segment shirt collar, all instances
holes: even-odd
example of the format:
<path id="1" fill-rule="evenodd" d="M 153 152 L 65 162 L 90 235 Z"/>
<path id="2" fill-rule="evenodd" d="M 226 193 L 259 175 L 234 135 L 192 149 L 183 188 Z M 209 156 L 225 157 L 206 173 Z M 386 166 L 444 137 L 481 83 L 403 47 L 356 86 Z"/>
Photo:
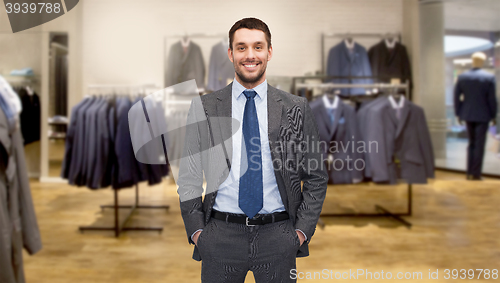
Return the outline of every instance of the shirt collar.
<path id="1" fill-rule="evenodd" d="M 253 89 L 257 94 L 258 97 L 263 100 L 267 98 L 267 91 L 268 87 L 267 82 L 267 78 L 266 80 L 254 88 Z M 232 90 L 232 94 L 237 100 L 242 94 L 243 96 L 243 91 L 247 89 L 239 83 L 236 79 L 233 80 Z"/>
<path id="2" fill-rule="evenodd" d="M 335 97 L 332 103 L 327 96 L 328 95 L 323 95 L 323 100 L 324 104 L 327 109 L 334 109 L 338 108 L 339 98 L 340 97 L 336 96 Z"/>
<path id="3" fill-rule="evenodd" d="M 390 95 L 389 98 L 389 100 L 391 104 L 392 108 L 396 109 L 398 108 L 402 108 L 404 107 L 404 103 L 405 97 L 403 96 L 401 96 L 399 103 L 397 103 L 392 95 Z"/>

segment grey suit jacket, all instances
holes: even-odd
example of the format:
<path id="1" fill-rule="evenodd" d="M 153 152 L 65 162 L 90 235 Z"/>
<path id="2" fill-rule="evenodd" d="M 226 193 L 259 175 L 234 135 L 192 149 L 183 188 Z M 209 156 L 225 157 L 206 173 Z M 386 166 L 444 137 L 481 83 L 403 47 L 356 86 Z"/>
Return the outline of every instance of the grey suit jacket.
<path id="1" fill-rule="evenodd" d="M 7 119 L 3 112 L 0 110 L 0 154 L 1 158 L 0 183 L 0 282 L 5 283 L 25 283 L 23 264 L 22 251 L 23 247 L 31 254 L 38 252 L 42 247 L 41 239 L 33 204 L 29 183 L 25 161 L 23 142 L 19 128 L 13 132 L 9 131 Z"/>
<path id="2" fill-rule="evenodd" d="M 317 149 L 319 137 L 316 123 L 306 99 L 292 95 L 268 85 L 268 132 L 272 159 L 279 191 L 286 210 L 289 214 L 295 226 L 306 234 L 307 240 L 299 250 L 297 256 L 308 256 L 308 244 L 314 233 L 326 193 L 328 177 L 324 166 L 322 166 L 323 154 Z M 189 242 L 193 244 L 190 236 L 199 229 L 203 229 L 210 219 L 218 187 L 228 176 L 230 168 L 229 162 L 232 157 L 232 134 L 236 132 L 238 125 L 231 118 L 231 101 L 232 83 L 222 89 L 192 101 L 188 116 L 184 152 L 180 163 L 179 176 L 177 181 L 181 212 L 184 222 Z M 203 187 L 203 175 L 207 182 L 204 200 L 202 199 Z M 192 257 L 196 260 L 201 259 L 196 246 Z M 297 145 L 301 142 L 305 142 L 306 148 L 300 152 Z M 225 148 L 221 146 L 224 141 Z"/>
<path id="3" fill-rule="evenodd" d="M 193 79 L 195 79 L 198 88 L 205 88 L 205 65 L 201 49 L 197 44 L 191 41 L 189 45 L 186 53 L 184 53 L 183 48 L 180 41 L 172 45 L 166 64 L 165 77 L 165 87 L 167 87 Z"/>
<path id="4" fill-rule="evenodd" d="M 221 89 L 227 85 L 227 79 L 233 79 L 235 74 L 233 63 L 229 59 L 227 53 L 227 45 L 224 45 L 221 41 L 219 43 L 213 46 L 210 57 L 207 87 L 208 90 L 215 91 Z"/>
<path id="5" fill-rule="evenodd" d="M 397 179 L 404 179 L 409 183 L 427 183 L 427 178 L 434 178 L 434 158 L 430 135 L 427 125 L 424 112 L 422 108 L 406 100 L 402 110 L 400 119 L 396 119 L 396 112 L 391 106 L 389 100 L 386 98 L 377 101 L 368 109 L 366 109 L 367 113 L 365 128 L 367 141 L 377 141 L 377 149 L 374 146 L 369 149 L 367 144 L 368 157 L 371 167 L 371 176 L 374 182 L 387 182 L 393 184 L 397 183 Z M 400 167 L 395 162 L 400 162 Z"/>

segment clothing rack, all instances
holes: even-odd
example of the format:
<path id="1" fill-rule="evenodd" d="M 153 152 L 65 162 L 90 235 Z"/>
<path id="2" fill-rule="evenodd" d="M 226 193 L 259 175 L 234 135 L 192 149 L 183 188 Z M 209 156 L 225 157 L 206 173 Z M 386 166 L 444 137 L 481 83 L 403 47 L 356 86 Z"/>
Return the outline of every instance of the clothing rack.
<path id="1" fill-rule="evenodd" d="M 404 212 L 394 213 L 380 205 L 375 204 L 375 208 L 379 213 L 344 213 L 336 214 L 332 213 L 322 214 L 321 213 L 319 223 L 323 229 L 325 225 L 321 218 L 322 217 L 390 217 L 401 223 L 409 229 L 411 228 L 412 224 L 401 217 L 406 216 L 412 216 L 412 198 L 413 192 L 411 183 L 407 183 L 407 210 Z M 297 88 L 314 87 L 327 89 L 332 87 L 343 88 L 377 88 L 405 88 L 408 95 L 410 87 L 409 82 L 407 82 L 403 84 L 351 84 L 320 83 L 297 83 L 293 85 Z M 349 98 L 357 97 L 359 96 L 349 96 Z"/>
<path id="2" fill-rule="evenodd" d="M 326 81 L 337 79 L 372 79 L 376 80 L 385 79 L 389 79 L 392 77 L 384 76 L 354 76 L 338 76 L 316 75 L 311 76 L 298 76 L 292 78 L 292 93 L 298 96 L 297 90 L 300 88 L 322 88 L 326 89 L 337 88 L 364 88 L 397 89 L 404 89 L 407 96 L 410 101 L 412 100 L 412 95 L 410 91 L 410 82 L 408 81 L 404 83 L 396 84 L 383 83 L 365 84 L 334 83 L 329 82 L 317 83 L 310 82 L 308 83 L 304 83 L 298 82 L 299 80 L 314 79 L 320 79 Z M 353 97 L 362 97 L 365 95 L 357 95 Z"/>
<path id="3" fill-rule="evenodd" d="M 398 33 L 322 33 L 321 38 L 321 58 L 322 74 L 326 73 L 325 62 L 326 64 L 325 55 L 325 42 L 327 38 L 338 38 L 342 39 L 349 38 L 364 38 L 383 39 L 389 37 L 397 37 L 400 43 L 401 41 L 401 35 Z"/>
<path id="4" fill-rule="evenodd" d="M 162 205 L 158 206 L 144 205 L 139 205 L 139 191 L 138 184 L 135 184 L 135 203 L 132 205 L 119 205 L 118 189 L 113 189 L 114 193 L 114 204 L 110 205 L 101 205 L 100 207 L 102 211 L 106 208 L 114 208 L 114 222 L 113 226 L 80 226 L 78 230 L 82 233 L 85 231 L 114 231 L 117 238 L 119 237 L 122 231 L 156 231 L 160 233 L 163 231 L 163 227 L 145 227 L 141 226 L 131 227 L 126 227 L 126 226 L 136 209 L 164 209 L 169 210 L 169 205 Z M 151 85 L 89 85 L 88 89 L 128 89 L 139 90 L 144 91 L 148 88 L 155 88 Z M 130 209 L 130 210 L 126 217 L 121 222 L 119 218 L 119 209 Z M 113 94 L 119 96 L 124 94 Z"/>
<path id="5" fill-rule="evenodd" d="M 3 78 L 13 87 L 32 86 L 34 86 L 37 82 L 37 78 L 33 75 L 34 76 L 8 75 L 2 75 Z"/>

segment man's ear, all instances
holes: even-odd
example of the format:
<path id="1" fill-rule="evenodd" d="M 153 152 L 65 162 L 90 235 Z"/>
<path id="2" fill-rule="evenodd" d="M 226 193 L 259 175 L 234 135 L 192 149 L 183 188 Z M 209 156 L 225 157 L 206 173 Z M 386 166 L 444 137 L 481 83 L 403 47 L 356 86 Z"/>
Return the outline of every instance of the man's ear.
<path id="1" fill-rule="evenodd" d="M 232 48 L 228 48 L 228 56 L 230 61 L 234 63 L 233 60 L 233 53 L 231 49 Z"/>
<path id="2" fill-rule="evenodd" d="M 270 61 L 272 57 L 273 52 L 272 45 L 271 45 L 268 50 L 268 61 Z"/>

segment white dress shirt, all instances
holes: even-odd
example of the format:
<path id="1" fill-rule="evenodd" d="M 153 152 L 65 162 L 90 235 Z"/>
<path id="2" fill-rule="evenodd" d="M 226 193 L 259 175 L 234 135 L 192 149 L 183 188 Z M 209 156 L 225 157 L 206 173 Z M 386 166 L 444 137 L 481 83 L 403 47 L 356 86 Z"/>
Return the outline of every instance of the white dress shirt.
<path id="1" fill-rule="evenodd" d="M 235 79 L 232 86 L 232 118 L 238 120 L 240 124 L 238 131 L 232 136 L 232 144 L 233 148 L 230 174 L 226 180 L 219 186 L 215 203 L 213 208 L 217 211 L 240 214 L 245 214 L 238 205 L 239 191 L 239 185 L 241 161 L 242 141 L 242 124 L 245 105 L 247 100 L 242 91 L 247 90 Z M 267 96 L 267 79 L 253 89 L 257 94 L 254 99 L 258 117 L 262 160 L 263 188 L 263 207 L 258 214 L 268 214 L 285 210 L 279 191 L 274 172 L 268 137 L 268 119 Z"/>

